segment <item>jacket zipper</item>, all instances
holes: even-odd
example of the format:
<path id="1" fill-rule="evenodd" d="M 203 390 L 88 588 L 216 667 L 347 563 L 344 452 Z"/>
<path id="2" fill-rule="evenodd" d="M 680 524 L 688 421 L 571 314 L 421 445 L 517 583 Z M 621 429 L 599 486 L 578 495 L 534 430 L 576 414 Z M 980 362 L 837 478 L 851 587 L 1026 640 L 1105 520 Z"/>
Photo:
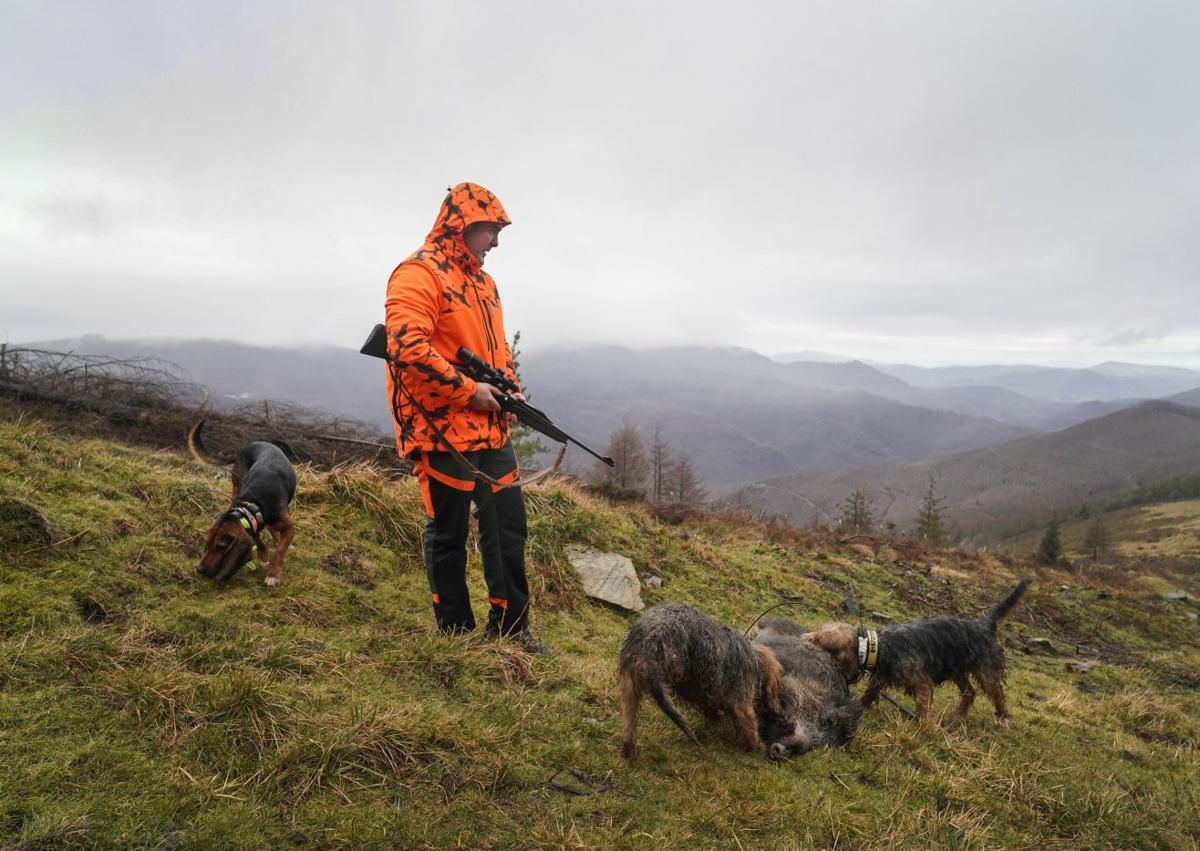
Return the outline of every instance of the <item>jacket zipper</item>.
<path id="1" fill-rule="evenodd" d="M 480 307 L 483 315 L 484 325 L 485 339 L 489 348 L 489 363 L 493 368 L 497 368 L 494 357 L 496 348 L 496 344 L 494 332 L 492 326 L 492 320 L 490 309 L 485 301 L 480 297 L 478 287 L 475 281 L 471 280 L 472 287 L 475 294 L 476 300 Z"/>
<path id="2" fill-rule="evenodd" d="M 496 368 L 494 355 L 496 347 L 491 314 L 487 303 L 480 297 L 478 287 L 474 279 L 471 279 L 471 285 L 482 314 L 486 342 L 489 348 L 488 362 L 492 367 Z M 500 425 L 498 417 L 494 411 L 488 411 L 489 428 L 499 429 Z"/>

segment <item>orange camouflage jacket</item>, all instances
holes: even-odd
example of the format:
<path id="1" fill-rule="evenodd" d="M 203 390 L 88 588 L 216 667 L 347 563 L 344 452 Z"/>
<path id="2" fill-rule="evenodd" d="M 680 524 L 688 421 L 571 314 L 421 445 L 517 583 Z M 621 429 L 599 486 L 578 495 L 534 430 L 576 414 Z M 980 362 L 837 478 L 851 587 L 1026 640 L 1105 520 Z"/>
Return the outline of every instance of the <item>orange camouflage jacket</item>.
<path id="1" fill-rule="evenodd" d="M 467 248 L 462 235 L 466 226 L 478 222 L 495 222 L 505 226 L 511 222 L 495 194 L 476 184 L 462 182 L 448 191 L 433 228 L 420 248 L 393 271 L 387 287 L 385 321 L 393 366 L 388 375 L 388 394 L 394 413 L 397 444 L 401 457 L 417 451 L 446 451 L 414 402 L 434 421 L 454 448 L 463 452 L 504 446 L 510 434 L 506 414 L 471 409 L 467 405 L 477 389 L 476 382 L 455 369 L 458 347 L 465 346 L 516 381 L 514 364 L 504 330 L 501 304 L 495 283 Z"/>

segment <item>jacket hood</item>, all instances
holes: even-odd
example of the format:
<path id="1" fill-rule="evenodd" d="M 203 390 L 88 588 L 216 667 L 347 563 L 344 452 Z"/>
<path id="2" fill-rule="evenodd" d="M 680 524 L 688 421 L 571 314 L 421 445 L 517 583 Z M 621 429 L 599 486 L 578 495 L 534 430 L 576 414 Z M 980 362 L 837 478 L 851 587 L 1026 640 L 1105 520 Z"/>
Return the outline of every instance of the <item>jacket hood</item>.
<path id="1" fill-rule="evenodd" d="M 512 223 L 495 194 L 478 184 L 463 182 L 450 188 L 440 207 L 435 223 L 419 253 L 430 259 L 435 259 L 429 255 L 440 254 L 465 269 L 475 272 L 479 267 L 479 261 L 467 250 L 463 236 L 466 226 L 481 222 L 495 222 L 503 227 Z"/>

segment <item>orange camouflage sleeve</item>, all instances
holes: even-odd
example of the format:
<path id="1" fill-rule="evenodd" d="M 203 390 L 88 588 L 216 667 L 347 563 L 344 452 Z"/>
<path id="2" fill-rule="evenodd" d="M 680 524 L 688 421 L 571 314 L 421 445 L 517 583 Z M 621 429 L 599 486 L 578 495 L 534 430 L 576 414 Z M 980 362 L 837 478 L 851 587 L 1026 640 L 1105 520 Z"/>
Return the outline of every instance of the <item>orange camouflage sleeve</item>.
<path id="1" fill-rule="evenodd" d="M 440 294 L 437 280 L 431 272 L 417 263 L 406 263 L 396 268 L 389 280 L 385 305 L 389 352 L 402 371 L 404 382 L 418 398 L 425 399 L 432 395 L 456 408 L 465 408 L 476 391 L 476 382 L 458 371 L 433 347 L 431 342 L 440 307 Z"/>

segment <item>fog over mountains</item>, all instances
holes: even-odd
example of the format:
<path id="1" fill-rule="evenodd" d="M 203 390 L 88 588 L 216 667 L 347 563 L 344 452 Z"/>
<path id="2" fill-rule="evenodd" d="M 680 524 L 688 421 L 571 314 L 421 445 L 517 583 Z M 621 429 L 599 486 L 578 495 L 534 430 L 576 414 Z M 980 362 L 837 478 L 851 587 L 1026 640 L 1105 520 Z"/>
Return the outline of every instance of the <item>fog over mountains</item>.
<path id="1" fill-rule="evenodd" d="M 838 518 L 840 502 L 860 487 L 872 501 L 877 522 L 895 522 L 900 529 L 912 529 L 931 474 L 935 480 L 936 493 L 946 499 L 946 513 L 951 530 L 978 541 L 989 541 L 1042 525 L 1053 512 L 1077 508 L 1082 502 L 1099 500 L 1148 484 L 1200 472 L 1200 409 L 1157 399 L 1061 431 L 1031 436 L 983 449 L 903 465 L 827 473 L 797 474 L 750 485 L 734 494 L 728 501 L 785 515 L 800 524 Z"/>
<path id="2" fill-rule="evenodd" d="M 1191 470 L 1196 440 L 1181 405 L 1200 405 L 1200 371 L 1113 363 L 1082 369 L 1004 366 L 928 368 L 834 360 L 810 361 L 766 357 L 746 349 L 687 347 L 637 350 L 611 346 L 554 349 L 523 356 L 520 371 L 534 403 L 583 441 L 601 449 L 614 429 L 627 421 L 638 426 L 647 442 L 657 427 L 677 452 L 687 455 L 710 492 L 804 520 L 829 515 L 855 486 L 877 487 L 880 515 L 903 525 L 933 470 L 947 496 L 971 505 L 954 516 L 965 533 L 997 524 L 1019 506 L 1038 511 L 1058 499 L 1076 500 Z M 382 362 L 360 355 L 355 348 L 267 348 L 223 341 L 116 341 L 94 336 L 35 344 L 40 347 L 122 357 L 156 356 L 177 364 L 194 379 L 226 397 L 287 400 L 390 428 Z M 1180 404 L 1138 406 L 1139 401 L 1163 397 Z M 585 470 L 589 460 L 580 454 L 574 469 Z"/>
<path id="3" fill-rule="evenodd" d="M 945 388 L 966 385 L 982 385 L 1002 388 L 1031 398 L 1069 403 L 1089 401 L 1116 401 L 1137 398 L 1158 398 L 1195 388 L 1198 372 L 1189 369 L 1108 362 L 1086 369 L 1070 369 L 1029 366 L 993 366 L 925 368 L 906 365 L 880 365 L 881 370 L 916 387 L 931 388 Z"/>

